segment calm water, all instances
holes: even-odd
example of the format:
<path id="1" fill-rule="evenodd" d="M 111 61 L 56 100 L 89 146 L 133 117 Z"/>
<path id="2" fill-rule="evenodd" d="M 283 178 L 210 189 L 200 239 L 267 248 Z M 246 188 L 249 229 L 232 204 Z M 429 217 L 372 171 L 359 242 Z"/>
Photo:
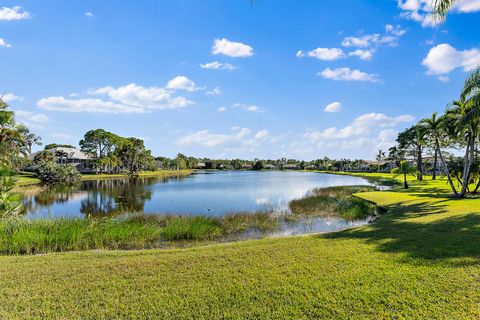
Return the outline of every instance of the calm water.
<path id="1" fill-rule="evenodd" d="M 46 191 L 34 196 L 27 197 L 24 201 L 28 218 L 71 216 L 81 217 L 86 215 L 109 216 L 129 212 L 163 213 L 219 216 L 228 213 L 242 211 L 253 211 L 265 209 L 286 210 L 290 200 L 303 197 L 307 192 L 317 187 L 349 185 L 369 185 L 365 179 L 347 176 L 300 172 L 278 172 L 234 171 L 230 172 L 198 173 L 187 177 L 166 179 L 162 178 L 117 179 L 90 181 L 83 182 L 79 187 Z M 334 229 L 348 227 L 354 222 L 346 222 L 340 219 L 316 219 L 319 221 L 311 221 L 312 232 L 327 231 Z M 287 225 L 285 230 L 280 232 L 307 233 L 301 225 L 299 230 Z"/>

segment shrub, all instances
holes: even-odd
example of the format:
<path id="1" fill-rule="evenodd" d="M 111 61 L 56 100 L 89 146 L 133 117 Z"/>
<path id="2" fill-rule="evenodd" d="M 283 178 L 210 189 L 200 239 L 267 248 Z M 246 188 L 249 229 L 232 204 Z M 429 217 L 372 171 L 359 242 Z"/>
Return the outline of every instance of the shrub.
<path id="1" fill-rule="evenodd" d="M 76 168 L 70 165 L 60 165 L 53 162 L 41 162 L 36 168 L 38 178 L 42 181 L 43 184 L 51 185 L 56 184 L 75 184 L 81 181 L 81 175 Z"/>

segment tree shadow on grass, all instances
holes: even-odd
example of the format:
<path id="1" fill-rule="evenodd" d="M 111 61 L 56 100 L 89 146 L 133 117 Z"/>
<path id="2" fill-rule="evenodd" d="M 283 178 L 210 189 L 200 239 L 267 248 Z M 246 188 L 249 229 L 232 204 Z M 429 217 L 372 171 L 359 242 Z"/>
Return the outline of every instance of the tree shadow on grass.
<path id="1" fill-rule="evenodd" d="M 472 204 L 472 213 L 450 216 L 432 221 L 419 220 L 414 219 L 434 214 L 440 214 L 445 212 L 444 205 L 437 202 L 433 206 L 431 201 L 411 204 L 405 203 L 397 204 L 394 209 L 386 214 L 366 228 L 354 229 L 322 236 L 331 239 L 361 239 L 376 246 L 377 250 L 387 253 L 403 253 L 401 261 L 414 263 L 423 262 L 427 263 L 438 262 L 445 263 L 450 266 L 457 266 L 476 265 L 480 264 L 480 214 Z"/>

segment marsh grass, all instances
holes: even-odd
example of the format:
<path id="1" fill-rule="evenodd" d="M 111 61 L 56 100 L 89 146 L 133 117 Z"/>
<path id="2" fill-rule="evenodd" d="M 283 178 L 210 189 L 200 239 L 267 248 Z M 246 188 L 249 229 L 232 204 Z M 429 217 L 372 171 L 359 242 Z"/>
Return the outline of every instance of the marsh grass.
<path id="1" fill-rule="evenodd" d="M 357 198 L 353 194 L 357 193 L 374 191 L 374 187 L 362 186 L 343 186 L 341 187 L 332 187 L 315 189 L 302 199 L 294 200 L 290 202 L 290 207 L 293 217 L 300 216 L 335 217 L 340 217 L 346 220 L 353 220 L 362 219 L 375 214 L 376 207 L 365 200 Z"/>
<path id="2" fill-rule="evenodd" d="M 191 243 L 217 241 L 252 230 L 266 232 L 275 230 L 281 223 L 297 221 L 303 217 L 326 217 L 335 216 L 350 220 L 360 219 L 372 214 L 375 207 L 364 200 L 352 196 L 353 193 L 372 191 L 372 187 L 333 187 L 335 188 L 316 189 L 304 198 L 290 202 L 291 212 L 277 212 L 273 210 L 265 210 L 254 212 L 232 212 L 219 217 L 165 214 L 153 214 L 133 213 L 114 217 L 56 218 L 28 220 L 20 217 L 0 220 L 0 254 L 31 254 L 98 249 L 141 249 L 168 246 L 173 243 Z"/>

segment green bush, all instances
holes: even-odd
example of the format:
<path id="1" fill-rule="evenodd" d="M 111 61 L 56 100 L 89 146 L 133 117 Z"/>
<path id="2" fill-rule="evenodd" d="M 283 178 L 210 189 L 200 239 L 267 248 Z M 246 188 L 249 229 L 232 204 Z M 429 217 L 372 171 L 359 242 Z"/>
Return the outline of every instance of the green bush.
<path id="1" fill-rule="evenodd" d="M 36 169 L 37 173 L 37 177 L 41 180 L 43 184 L 51 185 L 56 184 L 66 184 L 68 185 L 75 184 L 81 181 L 81 175 L 76 168 L 70 165 L 60 165 L 53 162 L 42 162 L 38 164 Z"/>

